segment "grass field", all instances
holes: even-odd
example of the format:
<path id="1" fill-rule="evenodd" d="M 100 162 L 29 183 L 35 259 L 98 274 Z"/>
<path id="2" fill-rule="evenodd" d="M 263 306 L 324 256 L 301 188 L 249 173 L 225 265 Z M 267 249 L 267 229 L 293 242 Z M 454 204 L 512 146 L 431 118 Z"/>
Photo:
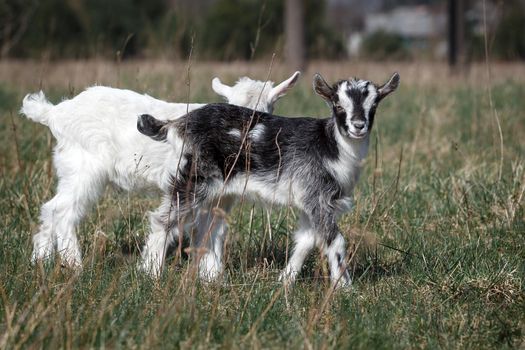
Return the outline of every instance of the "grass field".
<path id="1" fill-rule="evenodd" d="M 85 87 L 96 83 L 135 89 L 166 100 L 218 101 L 209 84 L 215 74 L 230 85 L 239 74 L 264 79 L 270 70 L 268 62 L 224 64 L 175 62 L 126 62 L 122 64 L 90 61 L 53 63 L 29 62 L 0 62 L 0 246 L 0 349 L 35 348 L 338 348 L 525 348 L 525 65 L 492 65 L 490 79 L 484 65 L 474 66 L 466 76 L 449 77 L 445 66 L 437 64 L 365 64 L 312 62 L 296 88 L 279 102 L 276 113 L 287 115 L 327 115 L 327 108 L 311 89 L 311 75 L 318 70 L 330 81 L 354 75 L 382 82 L 396 69 L 401 75 L 401 87 L 380 106 L 371 139 L 371 150 L 356 192 L 356 209 L 341 219 L 340 226 L 356 250 L 351 259 L 354 282 L 352 289 L 331 293 L 326 263 L 313 254 L 294 289 L 285 289 L 276 279 L 286 260 L 286 250 L 295 222 L 293 210 L 276 207 L 269 222 L 262 208 L 245 202 L 229 216 L 230 228 L 225 251 L 226 272 L 221 283 L 205 285 L 197 281 L 191 259 L 173 254 L 159 283 L 153 283 L 135 270 L 139 249 L 147 232 L 146 212 L 158 204 L 157 195 L 128 195 L 112 188 L 79 228 L 85 269 L 79 275 L 54 263 L 42 266 L 30 266 L 31 235 L 37 227 L 40 204 L 53 196 L 55 182 L 51 160 L 53 138 L 46 128 L 18 116 L 21 97 L 42 87 L 53 102 L 75 95 Z M 277 64 L 271 70 L 271 80 L 283 80 L 294 71 Z"/>

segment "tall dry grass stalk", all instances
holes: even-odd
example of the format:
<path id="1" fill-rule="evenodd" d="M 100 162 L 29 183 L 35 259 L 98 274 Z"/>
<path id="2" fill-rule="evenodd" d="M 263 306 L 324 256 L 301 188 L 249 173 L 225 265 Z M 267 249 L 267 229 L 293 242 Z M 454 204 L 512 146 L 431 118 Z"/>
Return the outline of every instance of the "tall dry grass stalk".
<path id="1" fill-rule="evenodd" d="M 483 16 L 484 38 L 484 48 L 486 71 L 486 87 L 488 92 L 489 100 L 489 105 L 498 128 L 499 143 L 500 147 L 500 158 L 498 174 L 498 179 L 500 182 L 502 175 L 503 170 L 504 154 L 504 145 L 502 129 L 500 120 L 498 112 L 494 105 L 492 93 L 492 88 L 491 83 L 492 79 L 491 68 L 488 45 L 488 36 L 487 21 L 486 6 L 486 2 L 487 1 L 483 0 Z"/>

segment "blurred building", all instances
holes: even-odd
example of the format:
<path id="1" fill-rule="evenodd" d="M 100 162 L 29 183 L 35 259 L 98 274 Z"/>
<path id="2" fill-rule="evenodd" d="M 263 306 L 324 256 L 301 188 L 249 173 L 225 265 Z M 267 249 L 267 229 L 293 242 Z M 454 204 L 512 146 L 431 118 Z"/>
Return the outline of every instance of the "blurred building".
<path id="1" fill-rule="evenodd" d="M 362 27 L 358 30 L 352 31 L 348 36 L 347 46 L 348 54 L 352 57 L 356 57 L 360 55 L 363 42 L 374 33 L 383 32 L 391 36 L 397 36 L 402 40 L 404 48 L 410 51 L 426 51 L 430 56 L 442 58 L 446 55 L 446 47 L 447 15 L 444 6 L 416 5 L 414 6 L 399 6 L 387 11 L 369 12 L 363 14 Z"/>
<path id="2" fill-rule="evenodd" d="M 445 11 L 441 8 L 431 8 L 430 6 L 420 5 L 418 6 L 400 6 L 388 12 L 371 13 L 366 15 L 364 19 L 364 33 L 370 33 L 383 30 L 384 31 L 397 34 L 405 38 L 418 40 L 423 39 L 434 38 L 444 36 L 446 32 L 446 24 L 447 20 Z"/>

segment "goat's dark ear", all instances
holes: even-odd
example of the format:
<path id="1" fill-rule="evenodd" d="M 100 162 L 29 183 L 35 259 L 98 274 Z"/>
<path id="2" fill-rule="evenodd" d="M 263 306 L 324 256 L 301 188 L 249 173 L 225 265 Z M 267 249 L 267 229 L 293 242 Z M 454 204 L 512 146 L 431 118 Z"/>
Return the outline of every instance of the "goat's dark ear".
<path id="1" fill-rule="evenodd" d="M 381 86 L 378 90 L 379 96 L 379 100 L 383 99 L 385 97 L 392 92 L 396 90 L 399 85 L 400 79 L 399 73 L 395 72 L 391 77 L 388 82 Z"/>
<path id="2" fill-rule="evenodd" d="M 143 114 L 138 117 L 137 124 L 137 128 L 139 132 L 147 136 L 148 136 L 157 141 L 162 141 L 166 140 L 167 134 L 167 128 L 165 128 L 167 121 L 162 121 L 157 119 L 152 116 L 147 114 Z"/>
<path id="3" fill-rule="evenodd" d="M 331 102 L 334 93 L 333 90 L 318 72 L 314 75 L 313 82 L 313 87 L 315 92 L 328 102 Z"/>

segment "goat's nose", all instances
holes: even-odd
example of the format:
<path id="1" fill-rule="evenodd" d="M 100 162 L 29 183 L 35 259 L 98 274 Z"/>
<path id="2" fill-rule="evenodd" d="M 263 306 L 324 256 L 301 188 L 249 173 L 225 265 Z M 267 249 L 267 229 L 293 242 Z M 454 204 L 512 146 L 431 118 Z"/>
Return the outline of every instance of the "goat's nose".
<path id="1" fill-rule="evenodd" d="M 364 122 L 360 121 L 356 122 L 353 122 L 352 124 L 356 129 L 361 130 L 364 128 L 365 124 Z"/>

